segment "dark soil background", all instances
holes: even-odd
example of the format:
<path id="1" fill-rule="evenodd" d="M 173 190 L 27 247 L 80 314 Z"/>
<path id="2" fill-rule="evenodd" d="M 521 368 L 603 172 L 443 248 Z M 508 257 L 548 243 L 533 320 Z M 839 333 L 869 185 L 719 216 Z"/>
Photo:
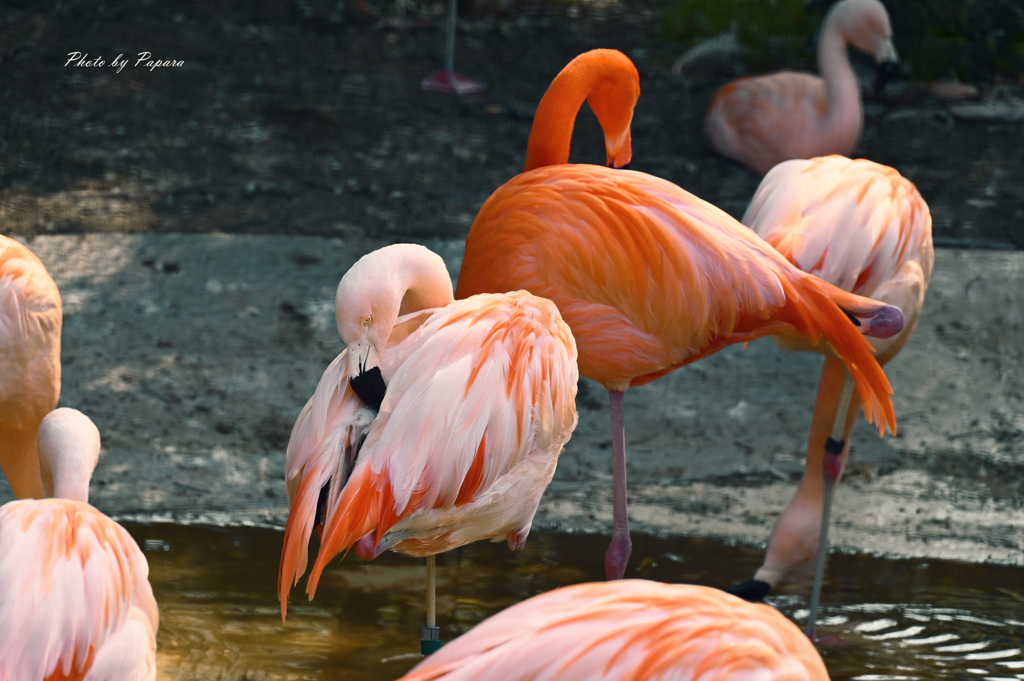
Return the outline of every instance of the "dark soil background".
<path id="1" fill-rule="evenodd" d="M 554 75 L 576 54 L 595 47 L 619 48 L 636 61 L 643 91 L 633 120 L 634 168 L 666 178 L 740 218 L 760 178 L 715 154 L 704 138 L 702 118 L 713 91 L 745 66 L 701 70 L 684 78 L 671 74 L 671 64 L 690 45 L 667 37 L 664 7 L 651 1 L 463 3 L 460 8 L 455 68 L 488 84 L 487 93 L 464 98 L 421 91 L 419 82 L 443 64 L 445 3 L 312 0 L 109 3 L 73 0 L 47 3 L 12 2 L 0 5 L 0 226 L 5 233 L 22 235 L 114 231 L 265 233 L 417 240 L 463 237 L 481 203 L 497 187 L 522 169 L 533 109 Z M 915 182 L 932 208 L 936 245 L 1024 249 L 1024 108 L 1012 109 L 1024 92 L 1020 75 L 992 74 L 975 80 L 985 102 L 1004 106 L 1004 114 L 979 120 L 957 118 L 921 83 L 896 79 L 879 100 L 867 95 L 865 132 L 856 154 L 894 167 Z M 603 141 L 595 117 L 584 106 L 574 138 L 572 161 L 604 163 Z M 771 67 L 813 68 L 813 42 L 800 54 L 766 58 Z M 158 60 L 183 60 L 183 66 L 150 70 L 134 62 L 144 50 Z M 70 52 L 103 58 L 105 67 L 66 66 Z M 109 65 L 121 53 L 130 61 L 119 72 Z"/>

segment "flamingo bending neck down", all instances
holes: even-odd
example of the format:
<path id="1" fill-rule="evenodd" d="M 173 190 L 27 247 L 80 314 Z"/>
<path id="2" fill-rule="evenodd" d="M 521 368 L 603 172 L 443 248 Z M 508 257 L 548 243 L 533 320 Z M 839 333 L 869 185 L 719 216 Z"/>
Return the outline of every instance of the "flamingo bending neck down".
<path id="1" fill-rule="evenodd" d="M 39 454 L 46 494 L 60 498 L 14 501 L 0 507 L 0 678 L 30 681 L 95 680 L 155 681 L 156 675 L 156 635 L 159 625 L 158 609 L 148 579 L 148 565 L 145 556 L 125 529 L 88 504 L 88 484 L 100 451 L 100 434 L 90 419 L 77 410 L 62 408 L 47 414 L 39 428 Z"/>
<path id="2" fill-rule="evenodd" d="M 399 243 L 363 256 L 342 279 L 335 299 L 338 330 L 348 347 L 332 362 L 296 421 L 288 446 L 286 474 L 290 507 L 279 573 L 279 596 L 284 619 L 289 591 L 306 570 L 308 541 L 315 525 L 322 533 L 321 545 L 305 590 L 311 600 L 324 568 L 335 555 L 354 546 L 361 557 L 372 558 L 388 548 L 412 556 L 432 556 L 480 539 L 507 540 L 511 549 L 522 549 L 542 494 L 554 473 L 558 456 L 576 425 L 575 399 L 578 377 L 575 342 L 554 304 L 523 291 L 453 301 L 451 280 L 441 257 L 420 246 Z M 380 387 L 378 404 L 370 405 L 354 388 L 370 375 Z"/>
<path id="3" fill-rule="evenodd" d="M 855 296 L 799 271 L 764 242 L 725 213 L 664 180 L 633 171 L 566 164 L 573 114 L 586 97 L 604 128 L 608 158 L 613 164 L 630 160 L 629 123 L 639 90 L 637 72 L 623 54 L 610 50 L 596 50 L 577 57 L 553 82 L 538 109 L 528 149 L 527 170 L 496 190 L 483 206 L 468 235 L 457 291 L 459 299 L 484 292 L 524 289 L 554 301 L 577 341 L 580 374 L 599 382 L 609 391 L 613 437 L 613 537 L 605 561 L 608 578 L 622 578 L 630 552 L 626 499 L 623 393 L 629 386 L 642 385 L 731 344 L 773 334 L 829 342 L 848 366 L 866 406 L 864 415 L 895 428 L 888 384 L 861 334 L 887 337 L 899 332 L 904 323 L 899 309 Z"/>
<path id="4" fill-rule="evenodd" d="M 843 0 L 832 6 L 825 18 L 818 47 L 818 64 L 821 77 L 795 72 L 781 72 L 761 77 L 737 79 L 722 87 L 713 98 L 705 118 L 706 131 L 713 147 L 720 153 L 764 174 L 776 164 L 789 159 L 805 159 L 833 154 L 850 155 L 859 141 L 863 126 L 863 113 L 859 86 L 848 59 L 847 46 L 851 45 L 875 58 L 879 65 L 878 90 L 895 70 L 898 57 L 892 42 L 889 16 L 879 0 Z"/>
<path id="5" fill-rule="evenodd" d="M 62 323 L 61 299 L 57 287 L 41 262 L 32 252 L 15 240 L 0 235 L 0 467 L 8 480 L 16 498 L 43 498 L 44 492 L 37 451 L 37 433 L 43 418 L 54 409 L 59 399 L 61 379 L 60 346 Z"/>
<path id="6" fill-rule="evenodd" d="M 906 322 L 901 332 L 887 339 L 870 339 L 878 362 L 883 366 L 903 348 L 918 324 L 933 263 L 930 210 L 912 183 L 893 169 L 870 161 L 833 156 L 808 160 L 792 160 L 778 165 L 763 179 L 742 221 L 796 266 L 850 292 L 900 307 Z M 816 608 L 821 585 L 831 499 L 849 452 L 851 434 L 860 405 L 858 395 L 849 395 L 849 379 L 842 364 L 827 348 L 780 342 L 785 349 L 821 352 L 826 355 L 808 439 L 807 462 L 798 491 L 776 522 L 769 540 L 764 563 L 752 579 L 731 591 L 757 600 L 773 590 L 804 586 L 814 567 L 809 633 L 813 638 Z M 844 392 L 850 401 L 843 406 Z"/>
<path id="7" fill-rule="evenodd" d="M 783 614 L 764 604 L 750 604 L 716 589 L 690 585 L 672 585 L 642 580 L 625 580 L 563 587 L 525 600 L 487 619 L 415 667 L 399 681 L 525 681 L 539 679 L 625 681 L 654 681 L 658 679 L 695 679 L 789 681 L 828 681 L 828 674 L 819 652 Z"/>

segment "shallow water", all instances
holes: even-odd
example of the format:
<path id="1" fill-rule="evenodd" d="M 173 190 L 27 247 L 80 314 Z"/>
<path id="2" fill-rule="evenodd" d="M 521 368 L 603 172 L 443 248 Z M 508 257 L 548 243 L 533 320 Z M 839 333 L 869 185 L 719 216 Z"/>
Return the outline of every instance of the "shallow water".
<path id="1" fill-rule="evenodd" d="M 125 524 L 148 556 L 153 588 L 160 607 L 159 680 L 395 679 L 413 666 L 423 614 L 424 562 L 388 553 L 369 563 L 351 556 L 333 564 L 322 579 L 314 601 L 306 601 L 301 587 L 293 589 L 286 626 L 281 623 L 275 583 L 283 533 L 272 529 Z M 1024 679 L 1024 569 L 941 561 L 894 561 L 862 556 L 833 555 L 829 565 L 819 628 L 821 635 L 837 634 L 845 643 L 822 650 L 832 679 Z M 515 602 L 562 585 L 602 579 L 606 537 L 534 533 L 521 555 L 511 554 L 504 544 L 473 544 L 438 558 L 438 623 L 446 641 Z M 658 539 L 635 535 L 631 576 L 723 587 L 749 577 L 761 561 L 760 551 L 699 538 Z M 799 597 L 777 597 L 772 604 L 802 625 L 807 619 L 806 603 Z"/>

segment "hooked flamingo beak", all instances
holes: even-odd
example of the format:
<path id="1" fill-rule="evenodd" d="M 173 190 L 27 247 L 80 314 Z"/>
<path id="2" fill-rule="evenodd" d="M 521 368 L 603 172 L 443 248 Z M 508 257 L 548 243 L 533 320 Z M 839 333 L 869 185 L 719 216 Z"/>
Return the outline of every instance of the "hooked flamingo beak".
<path id="1" fill-rule="evenodd" d="M 349 382 L 354 392 L 372 409 L 379 411 L 386 392 L 386 388 L 379 365 L 379 358 L 373 345 L 364 333 L 360 339 L 348 346 Z"/>
<path id="2" fill-rule="evenodd" d="M 619 169 L 627 169 L 631 161 L 631 132 L 628 126 L 625 131 L 619 136 L 614 138 L 606 136 L 605 140 L 606 144 L 607 162 L 608 167 Z"/>
<path id="3" fill-rule="evenodd" d="M 752 578 L 739 584 L 723 590 L 748 602 L 762 602 L 765 596 L 769 594 L 771 590 L 771 585 L 767 582 Z"/>

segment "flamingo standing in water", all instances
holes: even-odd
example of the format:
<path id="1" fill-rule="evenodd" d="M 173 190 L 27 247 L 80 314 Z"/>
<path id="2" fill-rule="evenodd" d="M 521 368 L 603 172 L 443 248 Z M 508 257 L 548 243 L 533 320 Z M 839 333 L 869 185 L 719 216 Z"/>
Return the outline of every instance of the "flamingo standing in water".
<path id="1" fill-rule="evenodd" d="M 782 72 L 760 77 L 738 79 L 722 87 L 713 98 L 705 118 L 706 131 L 714 149 L 763 175 L 776 164 L 789 159 L 805 159 L 833 154 L 851 154 L 859 141 L 863 125 L 863 112 L 858 84 L 848 59 L 847 46 L 851 45 L 873 57 L 880 66 L 875 90 L 880 89 L 897 68 L 898 56 L 892 41 L 889 17 L 882 3 L 877 0 L 842 0 L 831 7 L 825 19 L 818 47 L 819 78 L 806 73 Z"/>
<path id="2" fill-rule="evenodd" d="M 846 293 L 795 268 L 766 243 L 722 211 L 666 181 L 642 173 L 597 166 L 567 164 L 573 122 L 579 106 L 586 98 L 604 129 L 609 165 L 622 166 L 631 158 L 629 122 L 639 93 L 637 70 L 626 56 L 614 50 L 595 50 L 577 57 L 556 77 L 538 107 L 528 146 L 526 170 L 495 191 L 483 206 L 468 234 L 457 290 L 459 299 L 482 292 L 524 289 L 555 302 L 578 343 L 580 374 L 604 384 L 610 396 L 613 442 L 614 521 L 612 542 L 604 559 L 609 580 L 623 577 L 631 548 L 627 523 L 623 396 L 628 387 L 642 385 L 731 344 L 773 334 L 828 342 L 846 363 L 865 402 L 866 418 L 895 429 L 889 385 L 861 334 L 890 337 L 904 326 L 900 309 Z"/>
<path id="3" fill-rule="evenodd" d="M 883 366 L 900 351 L 917 326 L 934 260 L 929 209 L 913 184 L 893 169 L 870 161 L 833 156 L 808 160 L 793 160 L 778 165 L 763 179 L 742 221 L 797 267 L 847 291 L 900 307 L 906 320 L 901 332 L 887 339 L 870 339 L 879 364 Z M 809 634 L 813 636 L 825 554 L 831 499 L 849 452 L 851 434 L 860 405 L 859 396 L 851 394 L 851 383 L 842 362 L 826 347 L 788 340 L 779 343 L 786 349 L 824 352 L 825 359 L 808 440 L 807 461 L 798 492 L 777 520 L 769 540 L 765 560 L 755 577 L 732 591 L 744 597 L 758 599 L 787 583 L 805 581 L 814 567 Z"/>
<path id="4" fill-rule="evenodd" d="M 44 494 L 37 452 L 37 432 L 44 417 L 53 410 L 59 399 L 61 378 L 60 343 L 62 324 L 61 298 L 57 287 L 41 262 L 31 251 L 15 240 L 0 235 L 0 466 L 9 482 L 16 498 L 42 498 Z"/>
<path id="5" fill-rule="evenodd" d="M 100 434 L 90 419 L 77 410 L 62 408 L 47 414 L 38 430 L 38 455 L 47 495 L 59 498 L 14 501 L 0 507 L 0 678 L 21 681 L 153 681 L 156 677 L 156 634 L 159 624 L 158 608 L 148 581 L 148 564 L 141 550 L 124 528 L 88 504 L 88 484 L 100 452 Z"/>
<path id="6" fill-rule="evenodd" d="M 305 590 L 312 600 L 323 569 L 334 556 L 354 545 L 359 556 L 370 558 L 389 548 L 411 556 L 428 556 L 428 621 L 432 604 L 433 555 L 479 540 L 507 540 L 511 549 L 523 548 L 541 496 L 553 476 L 559 454 L 576 425 L 575 397 L 578 379 L 575 344 L 555 305 L 523 291 L 453 301 L 451 280 L 442 259 L 422 246 L 403 244 L 386 247 L 361 258 L 342 278 L 336 296 L 337 327 L 348 348 L 333 361 L 296 421 L 288 447 L 286 469 L 290 510 L 279 573 L 279 595 L 284 619 L 288 593 L 306 569 L 308 541 L 314 525 L 322 525 L 322 542 Z"/>
<path id="7" fill-rule="evenodd" d="M 782 614 L 767 605 L 749 603 L 712 588 L 688 585 L 669 585 L 642 580 L 626 580 L 615 582 L 591 583 L 560 588 L 529 599 L 487 619 L 411 670 L 401 681 L 512 681 L 598 679 L 605 681 L 652 681 L 666 679 L 699 679 L 784 681 L 828 681 L 827 669 L 812 643 Z"/>

